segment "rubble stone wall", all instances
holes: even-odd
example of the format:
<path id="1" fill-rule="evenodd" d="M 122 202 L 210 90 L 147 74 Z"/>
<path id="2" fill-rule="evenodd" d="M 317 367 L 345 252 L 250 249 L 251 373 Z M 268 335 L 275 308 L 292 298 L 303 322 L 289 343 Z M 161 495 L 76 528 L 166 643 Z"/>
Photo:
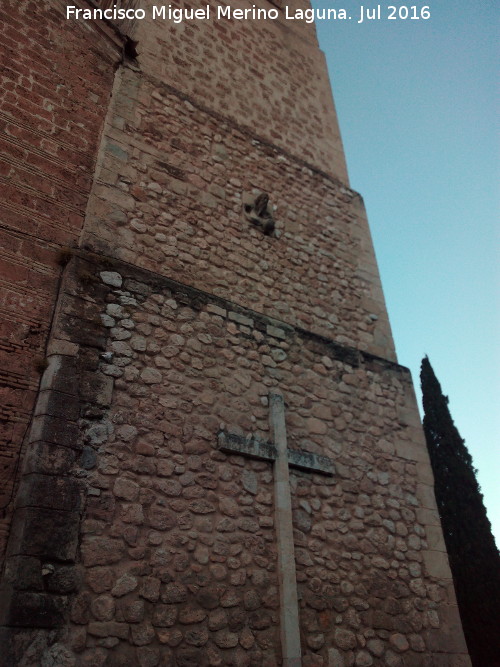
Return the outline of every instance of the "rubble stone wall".
<path id="1" fill-rule="evenodd" d="M 111 122 L 103 141 L 103 157 L 89 207 L 83 243 L 99 253 L 110 255 L 228 299 L 240 305 L 335 338 L 340 343 L 358 347 L 395 360 L 395 354 L 363 203 L 358 193 L 275 146 L 259 141 L 230 121 L 191 103 L 186 97 L 132 69 L 125 68 L 115 97 Z M 268 237 L 244 218 L 243 194 L 268 192 L 276 224 L 276 233 Z"/>
<path id="2" fill-rule="evenodd" d="M 193 20 L 175 24 L 171 21 L 153 20 L 149 14 L 145 20 L 137 22 L 134 38 L 138 41 L 139 63 L 144 73 L 188 95 L 201 104 L 241 125 L 253 133 L 323 169 L 347 184 L 345 160 L 324 56 L 318 47 L 314 23 L 285 19 L 285 8 L 277 10 L 278 20 L 237 20 L 217 19 L 216 4 L 212 4 L 210 20 Z M 276 5 L 265 0 L 249 3 L 227 3 L 230 7 L 276 9 Z M 288 5 L 290 15 L 310 7 L 308 0 L 291 0 L 279 4 Z M 205 8 L 208 4 L 201 0 L 193 0 L 188 8 Z"/>
<path id="3" fill-rule="evenodd" d="M 295 470 L 290 473 L 304 666 L 467 667 L 468 662 L 433 492 L 433 482 L 409 373 L 397 363 L 363 204 L 348 183 L 326 72 L 311 26 L 284 23 L 217 22 L 166 27 L 164 22 L 138 21 L 131 27 L 139 55 L 116 70 L 124 42 L 110 23 L 61 22 L 63 2 L 9 3 L 9 35 L 17 28 L 28 46 L 12 55 L 12 80 L 1 106 L 10 158 L 0 175 L 9 187 L 5 221 L 12 263 L 6 294 L 7 347 L 24 366 L 12 372 L 10 407 L 26 402 L 23 430 L 30 435 L 16 499 L 0 596 L 1 635 L 11 664 L 74 667 L 109 666 L 280 665 L 277 552 L 271 463 L 223 453 L 218 447 L 218 431 L 269 438 L 268 393 L 277 387 L 284 393 L 289 446 L 333 459 L 333 477 Z M 245 217 L 244 200 L 267 192 L 276 229 L 267 235 Z M 31 348 L 42 351 L 38 371 L 43 372 L 32 420 L 37 384 L 28 368 Z M 49 275 L 42 296 L 36 274 Z M 44 46 L 37 60 L 34 43 Z"/>
<path id="4" fill-rule="evenodd" d="M 54 455 L 52 473 L 46 456 L 29 465 L 21 490 L 18 513 L 44 516 L 56 513 L 82 519 L 77 532 L 70 521 L 60 521 L 60 536 L 34 545 L 30 533 L 11 547 L 12 587 L 25 587 L 24 600 L 53 610 L 50 631 L 22 630 L 25 607 L 11 609 L 11 624 L 20 626 L 13 651 L 38 650 L 43 659 L 60 656 L 75 665 L 279 665 L 279 614 L 271 463 L 223 453 L 217 447 L 218 430 L 269 438 L 267 396 L 277 386 L 285 395 L 288 438 L 290 447 L 330 456 L 336 469 L 333 477 L 297 471 L 291 473 L 295 543 L 304 665 L 468 665 L 432 487 L 432 475 L 419 426 L 409 372 L 393 363 L 332 342 L 145 271 L 91 256 L 75 258 L 69 265 L 54 334 L 54 355 L 43 383 L 58 392 L 58 374 L 68 375 L 67 362 L 75 369 L 80 416 L 72 448 L 57 438 L 55 402 L 41 402 L 39 432 Z M 68 473 L 66 483 L 51 475 L 63 462 Z M 66 427 L 76 416 L 68 414 L 72 402 L 65 399 Z M 46 493 L 56 483 L 67 484 L 57 493 Z"/>

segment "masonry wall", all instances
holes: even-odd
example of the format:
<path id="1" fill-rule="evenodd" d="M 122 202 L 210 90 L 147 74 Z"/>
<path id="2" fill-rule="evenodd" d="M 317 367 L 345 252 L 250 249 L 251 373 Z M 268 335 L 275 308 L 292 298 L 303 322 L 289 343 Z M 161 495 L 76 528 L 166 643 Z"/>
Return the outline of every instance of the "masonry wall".
<path id="1" fill-rule="evenodd" d="M 348 184 L 324 63 L 311 26 L 280 22 L 262 25 L 248 22 L 189 24 L 176 28 L 145 20 L 133 27 L 139 57 L 119 67 L 97 152 L 98 122 L 81 171 L 89 178 L 81 205 L 86 217 L 61 279 L 46 358 L 16 500 L 1 592 L 0 614 L 10 661 L 22 665 L 279 665 L 281 660 L 271 464 L 221 453 L 216 444 L 219 430 L 268 438 L 268 392 L 277 386 L 285 394 L 289 445 L 334 459 L 333 478 L 302 472 L 291 473 L 304 666 L 341 667 L 356 665 L 469 665 L 431 486 L 433 482 L 408 371 L 398 367 L 362 200 Z M 244 218 L 244 197 L 268 192 L 277 229 L 268 237 Z M 111 87 L 110 58 L 99 60 L 101 103 Z M 97 24 L 79 24 L 95 48 Z M 59 206 L 68 206 L 66 195 L 52 193 Z M 57 17 L 61 4 L 50 3 Z"/>
<path id="2" fill-rule="evenodd" d="M 278 20 L 238 20 L 216 19 L 216 5 L 211 5 L 211 18 L 207 21 L 186 21 L 180 24 L 147 19 L 137 23 L 134 37 L 139 43 L 141 69 L 145 75 L 183 92 L 208 109 L 220 113 L 259 136 L 315 165 L 320 166 L 331 175 L 347 183 L 347 170 L 323 53 L 318 48 L 314 24 L 299 20 L 284 20 L 284 10 L 278 10 Z M 233 8 L 264 8 L 269 10 L 286 3 L 258 0 L 254 3 L 239 2 L 227 3 Z M 290 15 L 310 7 L 308 0 L 293 0 L 287 3 Z M 188 7 L 207 7 L 205 2 L 195 0 Z M 172 7 L 184 5 L 173 3 Z"/>
<path id="3" fill-rule="evenodd" d="M 24 654 L 81 665 L 280 665 L 278 596 L 271 464 L 222 453 L 217 447 L 217 431 L 269 438 L 267 396 L 272 387 L 285 392 L 289 446 L 332 457 L 335 469 L 333 478 L 295 470 L 291 477 L 304 665 L 468 665 L 433 492 L 432 476 L 418 421 L 409 373 L 395 364 L 334 343 L 156 275 L 84 255 L 69 264 L 36 419 L 34 437 L 20 493 L 7 570 L 12 596 L 10 623 L 18 628 L 12 650 L 19 661 Z M 64 471 L 56 493 L 49 493 L 54 477 Z M 38 521 L 52 530 L 32 532 Z M 48 630 L 31 630 L 34 619 Z"/>
<path id="4" fill-rule="evenodd" d="M 160 82 L 152 83 L 139 72 L 127 68 L 122 74 L 111 123 L 104 136 L 103 158 L 89 207 L 83 244 L 92 250 L 110 255 L 232 300 L 241 305 L 327 335 L 333 334 L 336 342 L 349 344 L 394 359 L 395 354 L 363 204 L 359 195 L 306 162 L 266 142 L 259 141 L 241 127 L 218 114 L 206 111 L 185 95 L 169 89 Z M 243 195 L 268 192 L 276 221 L 276 235 L 267 236 L 247 222 L 243 213 Z"/>
<path id="5" fill-rule="evenodd" d="M 0 182 L 3 196 L 0 205 L 0 257 L 2 276 L 0 288 L 0 312 L 2 323 L 0 339 L 0 381 L 2 398 L 0 448 L 0 561 L 3 555 L 21 456 L 21 446 L 28 429 L 45 357 L 46 344 L 60 277 L 61 248 L 77 244 L 81 232 L 100 136 L 112 88 L 115 69 L 121 58 L 122 39 L 107 26 L 83 26 L 65 21 L 63 2 L 5 0 L 1 6 L 0 171 Z"/>

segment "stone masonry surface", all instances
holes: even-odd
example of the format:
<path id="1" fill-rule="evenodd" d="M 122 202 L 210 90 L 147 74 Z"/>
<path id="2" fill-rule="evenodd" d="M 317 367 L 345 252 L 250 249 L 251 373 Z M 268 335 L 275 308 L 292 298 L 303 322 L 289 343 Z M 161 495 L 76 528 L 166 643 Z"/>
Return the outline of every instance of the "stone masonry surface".
<path id="1" fill-rule="evenodd" d="M 331 460 L 333 475 L 290 469 L 293 539 L 285 539 L 297 573 L 301 658 L 303 667 L 469 667 L 433 491 L 433 481 L 409 373 L 397 363 L 362 198 L 350 189 L 323 55 L 318 49 L 313 25 L 295 22 L 216 21 L 200 23 L 65 21 L 63 0 L 6 2 L 0 109 L 0 177 L 7 190 L 1 222 L 5 282 L 0 286 L 8 375 L 3 376 L 5 440 L 6 510 L 0 525 L 0 548 L 10 530 L 0 590 L 0 635 L 7 664 L 22 667 L 176 666 L 281 666 L 279 574 L 272 463 L 220 451 L 217 434 L 269 443 L 269 391 L 283 393 L 288 447 Z M 267 236 L 245 215 L 244 204 L 260 201 L 276 227 Z M 306 0 L 291 0 L 291 9 L 308 7 Z M 80 6 L 94 7 L 94 0 L 78 0 Z"/>
<path id="2" fill-rule="evenodd" d="M 164 22 L 147 19 L 137 23 L 134 39 L 139 41 L 139 61 L 143 72 L 187 94 L 203 105 L 239 123 L 255 134 L 325 170 L 347 184 L 347 170 L 323 53 L 318 48 L 314 25 L 299 21 L 284 20 L 280 11 L 279 21 L 240 21 L 214 20 L 165 26 Z M 309 8 L 308 0 L 292 0 L 287 3 L 292 13 L 297 8 Z M 248 4 L 267 8 L 273 6 L 264 0 Z M 207 3 L 201 0 L 194 0 L 189 7 L 205 7 Z"/>
<path id="3" fill-rule="evenodd" d="M 394 360 L 395 354 L 363 204 L 358 194 L 273 147 L 252 139 L 231 124 L 197 108 L 173 92 L 154 86 L 131 69 L 126 69 L 115 101 L 117 113 L 105 137 L 104 156 L 90 206 L 84 243 L 94 249 L 230 299 L 239 304 L 326 335 L 333 335 L 339 343 L 359 347 Z M 242 191 L 269 191 L 275 210 L 277 238 L 264 236 L 260 230 L 251 227 L 242 214 Z"/>
<path id="4" fill-rule="evenodd" d="M 92 386 L 80 392 L 79 461 L 69 471 L 86 498 L 78 553 L 64 555 L 69 565 L 62 567 L 47 554 L 28 570 L 44 572 L 45 589 L 67 598 L 61 608 L 72 620 L 53 646 L 39 645 L 44 661 L 60 652 L 69 665 L 179 665 L 279 665 L 279 627 L 271 468 L 269 463 L 221 453 L 216 446 L 219 428 L 268 439 L 268 391 L 279 386 L 286 396 L 289 446 L 325 454 L 335 460 L 335 477 L 291 471 L 295 541 L 304 665 L 438 665 L 446 627 L 446 650 L 454 654 L 452 665 L 468 665 L 460 629 L 447 622 L 457 610 L 432 491 L 432 475 L 413 410 L 412 386 L 407 371 L 390 362 L 340 347 L 246 311 L 245 324 L 239 323 L 225 302 L 129 267 L 97 267 L 79 258 L 71 263 L 54 336 L 79 348 L 80 387 L 92 368 Z"/>

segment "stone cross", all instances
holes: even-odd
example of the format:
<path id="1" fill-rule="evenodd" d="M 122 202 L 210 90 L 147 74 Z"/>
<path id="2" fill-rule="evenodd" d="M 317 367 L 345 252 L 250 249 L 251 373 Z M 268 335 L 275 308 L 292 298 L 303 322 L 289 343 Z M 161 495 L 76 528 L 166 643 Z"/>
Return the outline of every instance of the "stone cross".
<path id="1" fill-rule="evenodd" d="M 302 667 L 301 653 L 299 617 L 293 533 L 292 507 L 289 476 L 289 466 L 333 476 L 334 470 L 332 461 L 326 457 L 299 450 L 287 449 L 284 397 L 280 392 L 271 391 L 269 396 L 271 443 L 252 436 L 244 437 L 222 431 L 218 434 L 218 447 L 222 451 L 274 462 L 274 479 L 275 519 L 277 535 L 280 600 L 280 624 L 283 661 L 283 667 Z"/>

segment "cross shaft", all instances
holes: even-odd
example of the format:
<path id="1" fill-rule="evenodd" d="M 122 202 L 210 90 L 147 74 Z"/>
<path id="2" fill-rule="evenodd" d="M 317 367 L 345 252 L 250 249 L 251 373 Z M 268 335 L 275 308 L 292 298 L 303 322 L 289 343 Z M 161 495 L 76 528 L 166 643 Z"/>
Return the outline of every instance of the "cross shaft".
<path id="1" fill-rule="evenodd" d="M 289 466 L 330 476 L 334 474 L 333 462 L 329 458 L 300 450 L 291 450 L 287 446 L 284 397 L 279 391 L 272 391 L 269 395 L 269 419 L 272 442 L 268 442 L 255 436 L 246 437 L 222 431 L 218 435 L 218 448 L 225 453 L 235 454 L 267 461 L 274 462 L 274 495 L 278 553 L 278 569 L 280 596 L 280 624 L 283 659 L 283 667 L 300 667 L 302 663 L 301 656 L 299 614 L 296 577 L 293 532 L 292 507 L 289 476 Z"/>

